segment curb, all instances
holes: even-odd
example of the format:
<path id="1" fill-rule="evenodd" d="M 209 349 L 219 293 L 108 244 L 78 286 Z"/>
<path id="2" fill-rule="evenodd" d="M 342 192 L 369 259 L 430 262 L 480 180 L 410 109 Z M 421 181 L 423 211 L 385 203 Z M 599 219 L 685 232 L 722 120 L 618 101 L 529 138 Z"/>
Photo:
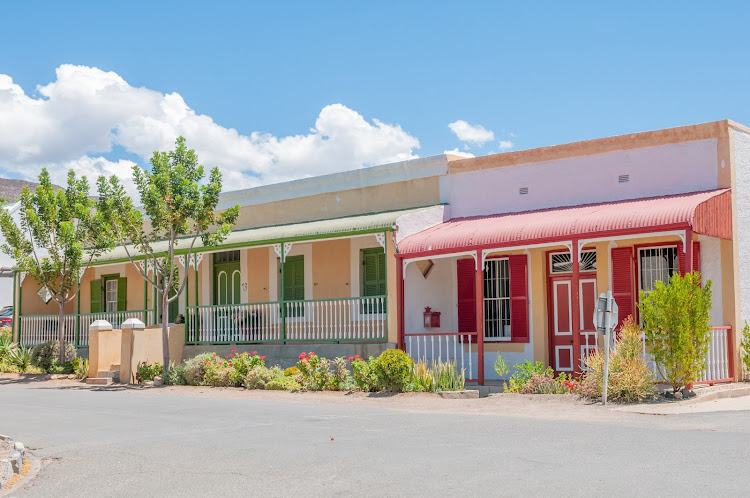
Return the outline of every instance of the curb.
<path id="1" fill-rule="evenodd" d="M 734 389 L 728 389 L 720 391 L 716 391 L 702 396 L 697 397 L 689 404 L 694 404 L 722 399 L 742 397 L 750 395 L 750 387 L 742 387 Z"/>

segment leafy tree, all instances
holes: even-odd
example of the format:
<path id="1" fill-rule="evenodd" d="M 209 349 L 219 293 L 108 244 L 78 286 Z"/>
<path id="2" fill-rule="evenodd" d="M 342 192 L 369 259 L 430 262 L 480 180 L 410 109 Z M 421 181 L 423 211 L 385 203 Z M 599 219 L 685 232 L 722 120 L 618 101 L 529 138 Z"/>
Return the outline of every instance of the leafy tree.
<path id="1" fill-rule="evenodd" d="M 643 323 L 643 329 L 655 362 L 663 379 L 671 385 L 675 392 L 680 388 L 694 382 L 705 368 L 706 357 L 710 343 L 710 332 L 711 328 L 709 313 L 711 306 L 712 292 L 710 279 L 702 288 L 700 273 L 694 272 L 682 276 L 674 274 L 667 285 L 660 281 L 656 282 L 655 289 L 648 293 L 640 291 L 639 307 Z"/>
<path id="2" fill-rule="evenodd" d="M 192 256 L 196 240 L 201 239 L 203 246 L 215 246 L 227 237 L 239 214 L 239 205 L 218 214 L 216 210 L 222 186 L 221 174 L 216 166 L 211 170 L 207 183 L 203 183 L 204 169 L 193 150 L 186 147 L 184 137 L 178 137 L 174 151 L 153 153 L 150 173 L 137 166 L 133 167 L 134 181 L 143 207 L 137 209 L 115 175 L 110 178 L 100 177 L 98 181 L 99 209 L 108 219 L 108 229 L 115 241 L 124 247 L 128 257 L 142 277 L 155 288 L 161 301 L 162 319 L 163 364 L 166 370 L 170 364 L 168 336 L 168 305 L 181 296 L 187 281 L 187 272 L 180 278 L 177 263 L 177 251 L 187 249 L 187 261 Z M 136 259 L 144 259 L 147 264 L 142 268 L 135 264 Z M 154 270 L 151 277 L 148 273 L 148 267 Z"/>
<path id="3" fill-rule="evenodd" d="M 750 372 L 750 326 L 746 320 L 742 330 L 741 351 L 741 355 L 744 368 L 745 372 Z"/>
<path id="4" fill-rule="evenodd" d="M 32 193 L 26 186 L 21 194 L 20 225 L 16 223 L 6 210 L 0 210 L 0 228 L 7 242 L 1 247 L 2 251 L 14 258 L 19 271 L 26 273 L 48 290 L 49 295 L 59 306 L 58 332 L 60 344 L 64 344 L 65 331 L 64 320 L 64 306 L 74 300 L 80 291 L 80 281 L 82 276 L 96 258 L 111 248 L 113 242 L 103 227 L 103 217 L 96 209 L 96 202 L 89 197 L 89 186 L 85 176 L 77 180 L 74 171 L 69 171 L 66 190 L 60 190 L 51 183 L 48 171 L 44 168 L 39 176 L 39 184 Z M 59 364 L 65 364 L 65 348 L 60 347 Z"/>

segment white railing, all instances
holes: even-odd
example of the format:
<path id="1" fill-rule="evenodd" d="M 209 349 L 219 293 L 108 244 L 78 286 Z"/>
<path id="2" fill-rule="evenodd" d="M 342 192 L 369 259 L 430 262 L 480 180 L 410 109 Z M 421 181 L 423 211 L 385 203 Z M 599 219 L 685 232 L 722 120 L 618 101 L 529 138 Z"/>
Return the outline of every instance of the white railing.
<path id="1" fill-rule="evenodd" d="M 282 338 L 282 328 L 281 303 L 276 302 L 268 303 L 243 304 L 220 306 L 197 306 L 188 307 L 187 316 L 187 342 L 192 344 L 199 343 L 281 342 Z"/>
<path id="2" fill-rule="evenodd" d="M 191 344 L 204 343 L 308 342 L 385 340 L 387 334 L 385 306 L 385 296 L 371 297 L 278 302 L 188 307 L 187 319 L 188 323 L 187 342 Z"/>
<path id="3" fill-rule="evenodd" d="M 458 369 L 463 369 L 466 380 L 476 380 L 478 376 L 478 367 L 477 362 L 482 360 L 477 358 L 477 348 L 475 344 L 477 333 L 439 333 L 417 334 L 404 334 L 404 341 L 406 352 L 416 362 L 423 361 L 429 366 L 433 361 L 454 362 Z"/>
<path id="4" fill-rule="evenodd" d="M 286 340 L 291 341 L 351 341 L 378 340 L 386 338 L 386 326 L 387 316 L 385 312 L 385 296 L 377 297 L 351 298 L 322 300 L 294 301 L 284 303 L 286 311 Z"/>
<path id="5" fill-rule="evenodd" d="M 20 344 L 27 346 L 32 346 L 42 342 L 59 339 L 58 327 L 59 323 L 59 315 L 36 315 L 34 316 L 20 316 Z M 64 315 L 64 340 L 71 343 L 75 342 L 76 328 L 76 315 Z"/>
<path id="6" fill-rule="evenodd" d="M 144 321 L 147 325 L 153 323 L 153 310 L 139 310 L 135 311 L 127 311 L 78 314 L 69 314 L 64 316 L 65 341 L 73 343 L 78 347 L 89 346 L 89 327 L 92 322 L 99 319 L 109 321 L 115 328 L 119 328 L 122 322 L 130 318 L 135 318 Z M 59 315 L 45 315 L 25 316 L 21 315 L 19 319 L 20 327 L 20 344 L 27 346 L 32 346 L 41 342 L 59 339 L 58 331 Z"/>
<path id="7" fill-rule="evenodd" d="M 728 326 L 721 327 L 712 327 L 710 333 L 710 340 L 708 352 L 706 358 L 706 366 L 700 375 L 699 379 L 693 384 L 712 384 L 720 382 L 729 382 L 733 381 L 734 373 L 731 347 L 732 343 L 732 329 Z M 658 369 L 654 361 L 652 356 L 648 351 L 645 334 L 642 333 L 641 337 L 643 345 L 642 353 L 651 370 L 658 379 L 661 381 Z"/>

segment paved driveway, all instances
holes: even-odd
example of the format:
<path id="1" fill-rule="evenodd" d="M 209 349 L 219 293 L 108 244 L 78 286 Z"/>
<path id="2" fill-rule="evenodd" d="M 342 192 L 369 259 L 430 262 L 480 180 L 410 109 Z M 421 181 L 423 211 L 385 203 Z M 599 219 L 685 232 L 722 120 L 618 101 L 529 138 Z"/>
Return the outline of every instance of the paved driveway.
<path id="1" fill-rule="evenodd" d="M 25 442 L 38 456 L 52 459 L 32 485 L 17 496 L 284 496 L 295 495 L 438 496 L 561 495 L 738 495 L 747 493 L 750 440 L 750 414 L 746 411 L 659 416 L 624 413 L 556 398 L 533 400 L 495 396 L 480 400 L 440 400 L 408 396 L 369 398 L 361 395 L 223 391 L 195 388 L 93 390 L 47 382 L 30 385 L 0 382 L 0 431 Z"/>

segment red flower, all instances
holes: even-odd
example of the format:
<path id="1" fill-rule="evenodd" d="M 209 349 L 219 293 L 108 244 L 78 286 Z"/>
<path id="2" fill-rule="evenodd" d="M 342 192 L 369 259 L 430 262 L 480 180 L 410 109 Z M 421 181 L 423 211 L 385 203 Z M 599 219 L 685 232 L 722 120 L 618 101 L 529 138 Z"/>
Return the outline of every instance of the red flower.
<path id="1" fill-rule="evenodd" d="M 230 361 L 228 364 L 229 367 L 232 367 L 233 365 Z"/>
<path id="2" fill-rule="evenodd" d="M 304 352 L 302 352 L 299 357 L 299 360 L 303 360 L 306 356 L 306 353 Z"/>
<path id="3" fill-rule="evenodd" d="M 350 356 L 349 359 L 349 361 L 353 361 L 354 357 Z"/>
<path id="4" fill-rule="evenodd" d="M 228 359 L 228 355 L 223 358 Z"/>
<path id="5" fill-rule="evenodd" d="M 236 349 L 234 349 L 230 351 L 233 353 L 236 353 Z"/>
<path id="6" fill-rule="evenodd" d="M 265 356 L 260 356 L 261 361 L 262 360 L 265 360 L 266 356 L 264 355 Z"/>
<path id="7" fill-rule="evenodd" d="M 216 357 L 218 355 L 215 353 L 213 353 L 213 357 Z"/>
<path id="8" fill-rule="evenodd" d="M 360 359 L 359 355 L 355 355 L 354 358 L 359 359 Z"/>
<path id="9" fill-rule="evenodd" d="M 252 351 L 254 352 L 251 354 L 256 355 L 259 353 L 257 351 Z"/>

